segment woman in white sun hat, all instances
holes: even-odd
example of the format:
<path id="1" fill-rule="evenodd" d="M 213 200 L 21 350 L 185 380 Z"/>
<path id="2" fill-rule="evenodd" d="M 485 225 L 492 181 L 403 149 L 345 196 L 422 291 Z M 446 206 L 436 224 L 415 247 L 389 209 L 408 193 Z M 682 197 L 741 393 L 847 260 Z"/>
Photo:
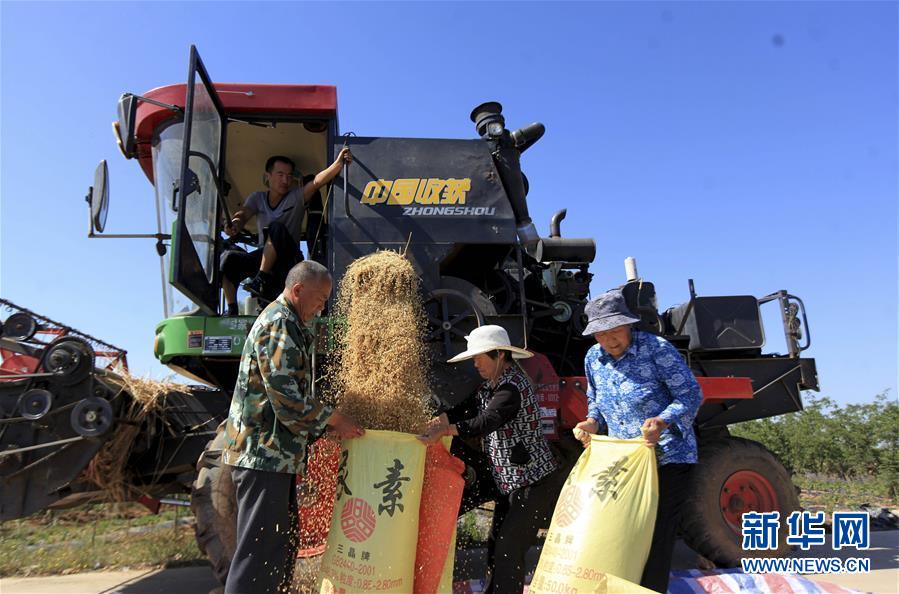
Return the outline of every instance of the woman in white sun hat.
<path id="1" fill-rule="evenodd" d="M 448 361 L 454 363 L 471 359 L 484 381 L 475 394 L 476 412 L 460 406 L 432 419 L 427 432 L 418 438 L 429 444 L 446 435 L 482 438 L 496 490 L 496 502 L 488 549 L 488 571 L 485 593 L 500 594 L 508 592 L 522 593 L 525 574 L 525 553 L 536 542 L 538 529 L 547 525 L 555 503 L 549 478 L 558 466 L 540 426 L 540 410 L 535 391 L 530 380 L 515 360 L 533 356 L 529 351 L 511 345 L 508 334 L 502 326 L 486 325 L 475 329 L 466 337 L 468 349 Z"/>

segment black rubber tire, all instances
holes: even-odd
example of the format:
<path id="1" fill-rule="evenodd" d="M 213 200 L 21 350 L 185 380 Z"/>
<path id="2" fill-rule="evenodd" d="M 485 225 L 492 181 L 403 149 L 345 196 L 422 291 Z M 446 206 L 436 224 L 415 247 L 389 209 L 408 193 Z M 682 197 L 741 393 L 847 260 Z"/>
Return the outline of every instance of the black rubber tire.
<path id="1" fill-rule="evenodd" d="M 782 557 L 789 552 L 790 546 L 786 544 L 787 528 L 786 519 L 792 512 L 800 509 L 797 492 L 786 469 L 777 457 L 760 443 L 736 437 L 729 437 L 700 444 L 699 461 L 694 470 L 692 490 L 684 505 L 681 528 L 685 540 L 690 547 L 720 567 L 737 567 L 742 557 Z M 727 523 L 720 507 L 720 496 L 725 483 L 730 476 L 741 470 L 754 471 L 769 481 L 776 497 L 776 511 L 780 512 L 780 528 L 778 532 L 778 550 L 760 551 L 742 551 L 742 537 Z"/>
<path id="2" fill-rule="evenodd" d="M 236 544 L 236 525 L 237 513 L 235 489 L 231 476 L 231 467 L 222 463 L 222 451 L 225 444 L 223 426 L 220 426 L 215 438 L 211 440 L 197 462 L 197 475 L 192 488 L 191 505 L 196 521 L 196 539 L 200 550 L 204 552 L 211 563 L 214 575 L 223 585 L 227 577 Z"/>

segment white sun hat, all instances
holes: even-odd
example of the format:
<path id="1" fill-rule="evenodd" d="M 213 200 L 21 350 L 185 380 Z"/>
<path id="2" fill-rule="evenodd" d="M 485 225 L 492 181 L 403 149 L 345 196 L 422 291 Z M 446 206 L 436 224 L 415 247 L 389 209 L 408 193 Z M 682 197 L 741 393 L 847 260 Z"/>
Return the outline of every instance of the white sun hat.
<path id="1" fill-rule="evenodd" d="M 521 359 L 533 356 L 531 352 L 511 345 L 507 331 L 503 327 L 496 325 L 484 325 L 473 330 L 469 335 L 465 336 L 467 343 L 467 349 L 461 353 L 449 359 L 447 363 L 454 363 L 470 359 L 476 355 L 495 350 L 505 350 L 510 351 L 514 359 Z"/>

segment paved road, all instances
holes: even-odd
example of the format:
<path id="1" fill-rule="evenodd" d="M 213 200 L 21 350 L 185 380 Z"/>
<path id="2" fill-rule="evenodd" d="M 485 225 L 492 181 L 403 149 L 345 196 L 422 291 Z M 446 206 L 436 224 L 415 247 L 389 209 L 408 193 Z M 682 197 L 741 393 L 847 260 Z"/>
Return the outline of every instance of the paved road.
<path id="1" fill-rule="evenodd" d="M 0 593 L 9 594 L 205 594 L 215 590 L 219 586 L 207 566 L 159 570 L 127 570 L 107 572 L 93 572 L 63 576 L 36 578 L 0 578 Z M 833 551 L 824 546 L 801 554 L 807 557 L 870 557 L 872 570 L 869 574 L 849 575 L 826 574 L 808 577 L 817 581 L 833 583 L 865 592 L 880 594 L 899 594 L 899 531 L 872 532 L 870 550 L 865 552 L 851 551 Z M 677 570 L 695 567 L 696 554 L 680 542 L 675 553 L 674 566 Z"/>
<path id="2" fill-rule="evenodd" d="M 166 569 L 105 571 L 91 572 L 62 576 L 34 578 L 8 578 L 0 579 L 0 593 L 5 594 L 111 594 L 120 592 L 124 594 L 205 594 L 219 586 L 208 566 L 193 567 Z"/>
<path id="3" fill-rule="evenodd" d="M 871 570 L 868 574 L 822 574 L 805 576 L 816 581 L 833 583 L 860 591 L 881 594 L 899 594 L 899 531 L 872 532 L 870 536 L 871 542 L 870 550 L 858 551 L 853 549 L 834 551 L 829 547 L 818 547 L 796 556 L 809 557 L 838 557 L 845 560 L 847 557 L 870 558 Z"/>

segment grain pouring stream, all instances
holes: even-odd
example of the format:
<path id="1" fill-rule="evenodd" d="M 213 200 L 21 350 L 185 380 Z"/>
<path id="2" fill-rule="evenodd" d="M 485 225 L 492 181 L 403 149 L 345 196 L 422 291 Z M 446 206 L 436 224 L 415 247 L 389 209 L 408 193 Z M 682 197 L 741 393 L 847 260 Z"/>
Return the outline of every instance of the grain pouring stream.
<path id="1" fill-rule="evenodd" d="M 339 287 L 336 313 L 342 324 L 336 355 L 331 369 L 332 385 L 340 408 L 367 428 L 412 433 L 419 433 L 431 417 L 432 409 L 428 379 L 429 361 L 423 338 L 426 326 L 419 285 L 419 278 L 410 261 L 398 253 L 390 251 L 380 251 L 357 260 L 348 267 Z"/>

